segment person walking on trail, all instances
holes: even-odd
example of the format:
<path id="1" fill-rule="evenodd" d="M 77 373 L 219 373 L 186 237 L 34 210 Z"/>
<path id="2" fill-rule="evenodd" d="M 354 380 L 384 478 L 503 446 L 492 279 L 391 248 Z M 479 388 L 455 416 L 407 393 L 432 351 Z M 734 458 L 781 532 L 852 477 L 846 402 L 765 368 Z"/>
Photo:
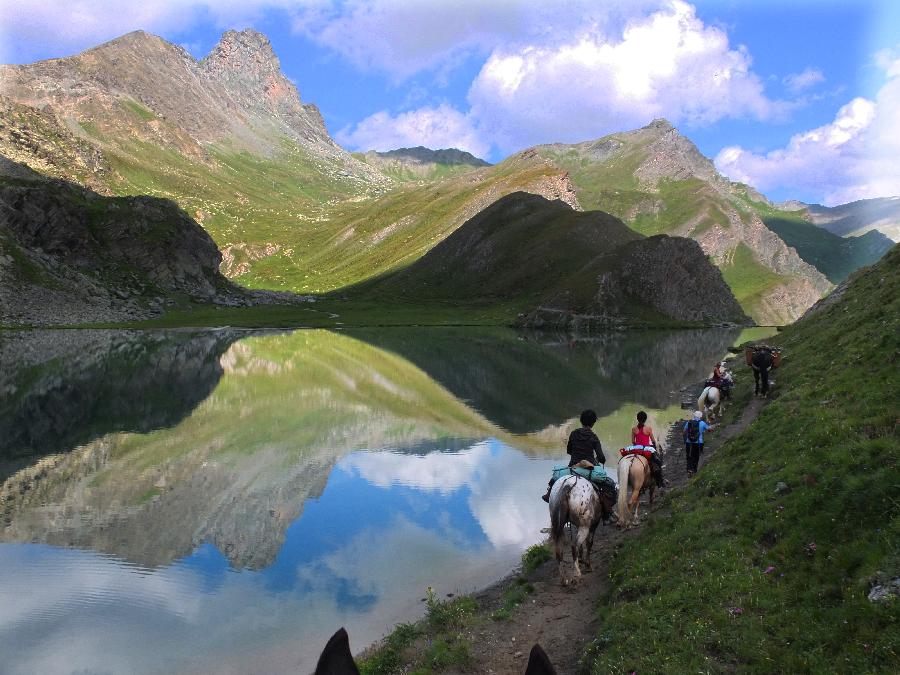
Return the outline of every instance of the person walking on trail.
<path id="1" fill-rule="evenodd" d="M 703 451 L 704 436 L 704 432 L 713 429 L 703 419 L 703 414 L 700 410 L 693 412 L 693 418 L 685 423 L 683 429 L 683 433 L 686 455 L 687 473 L 688 477 L 692 476 L 697 472 L 700 457 Z"/>
<path id="2" fill-rule="evenodd" d="M 567 466 L 571 467 L 585 460 L 596 466 L 605 464 L 606 459 L 599 439 L 592 429 L 597 420 L 597 414 L 592 410 L 588 409 L 583 411 L 580 416 L 581 427 L 574 430 L 570 433 L 567 445 L 567 453 L 571 457 Z M 555 481 L 551 478 L 546 494 L 541 497 L 544 501 L 549 502 L 550 492 Z"/>
<path id="3" fill-rule="evenodd" d="M 654 451 L 652 453 L 649 460 L 651 473 L 656 481 L 659 488 L 664 487 L 665 481 L 663 476 L 661 456 L 659 456 L 660 448 L 651 426 L 646 424 L 647 418 L 647 414 L 644 410 L 637 413 L 637 426 L 633 427 L 631 431 L 631 442 L 632 446 L 637 445 L 644 446 L 645 448 L 652 447 Z"/>

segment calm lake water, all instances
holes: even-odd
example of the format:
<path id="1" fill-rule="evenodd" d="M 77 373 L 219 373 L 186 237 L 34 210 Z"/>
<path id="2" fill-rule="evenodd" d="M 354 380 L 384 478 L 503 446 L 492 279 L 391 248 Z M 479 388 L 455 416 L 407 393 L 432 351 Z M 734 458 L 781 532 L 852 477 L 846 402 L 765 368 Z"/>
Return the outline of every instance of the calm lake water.
<path id="1" fill-rule="evenodd" d="M 679 387 L 704 377 L 732 344 L 750 336 L 735 330 L 612 333 L 590 340 L 568 341 L 496 330 L 446 329 L 263 332 L 225 331 L 41 331 L 0 333 L 0 671 L 7 673 L 308 673 L 331 632 L 346 625 L 356 650 L 386 634 L 394 624 L 422 616 L 427 586 L 442 596 L 484 587 L 512 570 L 526 547 L 541 540 L 549 518 L 541 495 L 553 465 L 565 462 L 565 439 L 585 406 L 599 412 L 598 432 L 612 466 L 639 409 L 646 409 L 658 430 L 681 416 Z"/>

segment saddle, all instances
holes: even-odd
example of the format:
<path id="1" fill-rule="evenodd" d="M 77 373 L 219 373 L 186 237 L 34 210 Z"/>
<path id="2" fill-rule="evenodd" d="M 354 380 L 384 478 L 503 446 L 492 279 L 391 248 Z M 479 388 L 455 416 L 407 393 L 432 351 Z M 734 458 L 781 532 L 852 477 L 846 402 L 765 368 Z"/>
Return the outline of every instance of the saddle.
<path id="1" fill-rule="evenodd" d="M 655 454 L 656 450 L 653 446 L 635 445 L 631 445 L 620 449 L 620 455 L 623 457 L 630 455 L 638 455 L 650 460 Z"/>

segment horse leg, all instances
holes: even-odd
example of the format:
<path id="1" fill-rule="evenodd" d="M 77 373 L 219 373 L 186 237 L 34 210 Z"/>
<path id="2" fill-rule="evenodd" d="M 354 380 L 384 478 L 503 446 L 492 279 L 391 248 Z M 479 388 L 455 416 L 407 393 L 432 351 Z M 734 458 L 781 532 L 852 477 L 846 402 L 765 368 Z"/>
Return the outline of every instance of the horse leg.
<path id="1" fill-rule="evenodd" d="M 586 544 L 589 534 L 589 526 L 581 524 L 578 528 L 575 547 L 578 554 L 575 558 L 575 575 L 576 579 L 581 577 L 580 561 L 585 560 L 585 554 L 587 549 Z M 589 561 L 587 561 L 587 565 L 589 568 Z"/>
<path id="2" fill-rule="evenodd" d="M 759 395 L 760 383 L 760 375 L 759 370 L 753 367 L 754 382 L 755 386 L 754 395 L 757 396 Z"/>
<path id="3" fill-rule="evenodd" d="M 770 370 L 766 369 L 761 372 L 762 384 L 762 394 L 764 398 L 768 396 L 769 378 L 769 371 Z"/>
<path id="4" fill-rule="evenodd" d="M 638 520 L 639 514 L 638 514 L 641 485 L 634 485 L 632 488 L 632 494 L 629 501 L 629 507 L 630 521 L 636 524 Z"/>
<path id="5" fill-rule="evenodd" d="M 561 583 L 562 585 L 566 585 L 566 580 L 564 566 L 564 561 L 563 544 L 562 539 L 565 534 L 564 529 L 560 536 L 553 538 L 554 547 L 556 560 L 557 560 Z"/>

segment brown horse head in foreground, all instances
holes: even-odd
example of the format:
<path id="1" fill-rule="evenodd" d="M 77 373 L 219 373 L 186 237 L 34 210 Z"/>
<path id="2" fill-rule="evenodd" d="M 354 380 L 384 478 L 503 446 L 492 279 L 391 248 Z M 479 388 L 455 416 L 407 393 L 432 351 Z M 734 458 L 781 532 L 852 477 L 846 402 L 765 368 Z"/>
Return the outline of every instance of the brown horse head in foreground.
<path id="1" fill-rule="evenodd" d="M 359 675 L 359 671 L 353 659 L 349 644 L 349 637 L 346 630 L 342 627 L 330 638 L 319 658 L 314 675 Z M 531 650 L 524 675 L 556 675 L 556 672 L 545 651 L 536 643 Z"/>

